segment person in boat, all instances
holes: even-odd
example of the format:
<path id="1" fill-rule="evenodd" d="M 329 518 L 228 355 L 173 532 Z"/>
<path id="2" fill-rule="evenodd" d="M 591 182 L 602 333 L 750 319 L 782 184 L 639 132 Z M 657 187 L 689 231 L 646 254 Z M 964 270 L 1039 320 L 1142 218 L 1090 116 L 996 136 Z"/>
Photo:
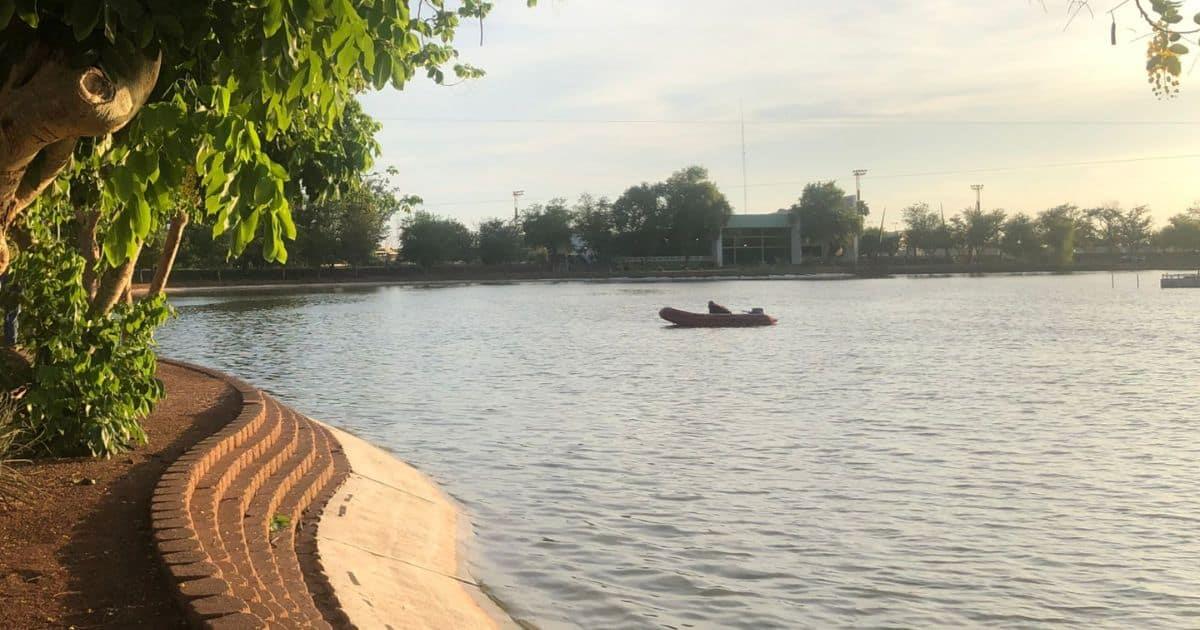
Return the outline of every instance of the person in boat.
<path id="1" fill-rule="evenodd" d="M 732 314 L 732 311 L 731 311 L 725 307 L 710 300 L 708 303 L 708 308 L 709 314 Z"/>

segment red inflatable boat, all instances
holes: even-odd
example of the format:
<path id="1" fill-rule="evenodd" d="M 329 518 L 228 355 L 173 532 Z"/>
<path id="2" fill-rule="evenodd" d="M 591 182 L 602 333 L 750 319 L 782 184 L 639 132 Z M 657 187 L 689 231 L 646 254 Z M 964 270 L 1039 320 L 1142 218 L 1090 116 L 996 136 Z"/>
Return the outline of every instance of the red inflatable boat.
<path id="1" fill-rule="evenodd" d="M 776 319 L 764 313 L 720 314 L 695 313 L 667 307 L 660 310 L 659 314 L 661 318 L 680 327 L 745 327 L 770 326 L 776 323 Z"/>

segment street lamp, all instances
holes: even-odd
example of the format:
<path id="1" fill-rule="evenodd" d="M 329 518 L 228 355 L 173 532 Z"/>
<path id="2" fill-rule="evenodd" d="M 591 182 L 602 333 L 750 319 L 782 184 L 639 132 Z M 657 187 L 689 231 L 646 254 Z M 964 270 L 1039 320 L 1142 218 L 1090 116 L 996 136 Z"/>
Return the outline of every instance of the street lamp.
<path id="1" fill-rule="evenodd" d="M 861 178 L 867 174 L 869 170 L 863 169 L 857 169 L 852 172 L 856 181 L 856 210 L 861 213 Z"/>
<path id="2" fill-rule="evenodd" d="M 971 185 L 971 189 L 975 191 L 977 196 L 977 201 L 976 208 L 977 212 L 981 212 L 981 195 L 984 185 L 980 184 Z"/>
<path id="3" fill-rule="evenodd" d="M 518 221 L 519 215 L 519 211 L 518 202 L 519 198 L 525 194 L 525 190 L 517 190 L 512 193 L 514 201 L 514 222 Z"/>

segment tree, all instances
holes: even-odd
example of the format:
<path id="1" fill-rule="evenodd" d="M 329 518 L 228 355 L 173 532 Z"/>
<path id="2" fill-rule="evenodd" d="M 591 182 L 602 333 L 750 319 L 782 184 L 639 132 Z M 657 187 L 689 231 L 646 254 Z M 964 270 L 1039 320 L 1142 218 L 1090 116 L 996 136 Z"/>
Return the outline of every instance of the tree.
<path id="1" fill-rule="evenodd" d="M 532 248 L 544 248 L 550 256 L 552 264 L 556 257 L 570 252 L 572 242 L 571 213 L 566 204 L 566 199 L 555 198 L 545 205 L 536 204 L 527 209 L 522 219 L 522 225 L 526 245 Z"/>
<path id="2" fill-rule="evenodd" d="M 220 232 L 231 230 L 236 254 L 262 229 L 267 260 L 284 259 L 283 239 L 295 237 L 283 184 L 290 178 L 286 166 L 271 158 L 266 144 L 291 131 L 299 111 L 315 118 L 303 130 L 328 128 L 364 87 L 402 86 L 420 70 L 439 83 L 457 54 L 450 42 L 461 19 L 485 17 L 493 4 L 476 0 L 463 0 L 456 9 L 439 2 L 424 15 L 412 16 L 404 0 L 287 3 L 282 0 L 266 0 L 248 5 L 225 0 L 162 2 L 79 0 L 0 0 L 0 118 L 6 131 L 0 143 L 0 186 L 0 274 L 9 267 L 9 232 L 20 227 L 21 216 L 72 159 L 96 157 L 105 170 L 99 208 L 106 225 L 103 254 L 114 267 L 133 257 L 157 224 L 170 217 L 169 191 L 179 187 L 188 168 L 194 166 L 202 182 L 203 219 Z M 120 130 L 109 150 L 98 143 L 79 143 L 80 138 L 104 137 Z M 465 79 L 481 72 L 466 64 L 453 64 L 454 74 Z"/>
<path id="3" fill-rule="evenodd" d="M 874 258 L 881 254 L 887 255 L 890 259 L 899 252 L 902 238 L 900 233 L 883 231 L 879 227 L 866 228 L 860 239 L 860 254 Z"/>
<path id="4" fill-rule="evenodd" d="M 1184 213 L 1174 215 L 1169 219 L 1168 223 L 1155 237 L 1156 244 L 1160 247 L 1177 251 L 1192 252 L 1200 252 L 1200 208 L 1193 208 Z"/>
<path id="5" fill-rule="evenodd" d="M 981 251 L 985 248 L 997 245 L 1005 219 L 1005 212 L 1001 210 L 995 210 L 986 212 L 975 208 L 969 208 L 962 211 L 960 215 L 953 218 L 952 223 L 955 239 L 965 250 L 968 263 L 977 262 Z"/>
<path id="6" fill-rule="evenodd" d="M 440 217 L 424 212 L 416 212 L 402 223 L 401 246 L 401 254 L 403 258 L 428 269 L 439 263 L 468 260 L 475 241 L 468 228 L 456 220 Z"/>
<path id="7" fill-rule="evenodd" d="M 482 263 L 486 265 L 506 264 L 520 261 L 523 257 L 524 250 L 523 243 L 523 237 L 520 227 L 512 221 L 497 218 L 482 222 L 479 227 L 478 234 L 478 252 Z"/>
<path id="8" fill-rule="evenodd" d="M 615 252 L 616 234 L 614 223 L 613 205 L 606 197 L 596 198 L 584 193 L 573 208 L 572 230 L 578 236 L 596 260 L 609 260 Z"/>
<path id="9" fill-rule="evenodd" d="M 669 241 L 671 222 L 666 209 L 666 202 L 663 197 L 660 184 L 643 183 L 626 190 L 613 204 L 613 226 L 615 233 L 616 245 L 621 254 L 629 256 L 657 256 Z"/>
<path id="10" fill-rule="evenodd" d="M 852 238 L 862 232 L 863 224 L 863 217 L 853 203 L 847 203 L 846 193 L 832 181 L 813 183 L 806 185 L 799 202 L 790 208 L 791 220 L 799 222 L 803 236 L 823 245 L 825 262 L 829 262 L 834 252 L 850 243 Z"/>
<path id="11" fill-rule="evenodd" d="M 1036 219 L 1036 231 L 1040 240 L 1052 253 L 1054 262 L 1061 266 L 1069 265 L 1074 261 L 1075 238 L 1078 223 L 1080 219 L 1077 206 L 1065 204 L 1041 212 Z"/>
<path id="12" fill-rule="evenodd" d="M 943 223 L 938 212 L 931 210 L 927 203 L 918 203 L 905 208 L 902 212 L 905 228 L 904 234 L 907 250 L 911 255 L 915 255 L 919 251 L 928 255 L 943 246 L 943 239 L 940 231 Z"/>
<path id="13" fill-rule="evenodd" d="M 1115 253 L 1119 250 L 1121 243 L 1121 234 L 1122 212 L 1118 204 L 1111 204 L 1084 211 L 1084 220 L 1079 223 L 1089 225 L 1093 242 L 1106 248 L 1109 253 Z"/>
<path id="14" fill-rule="evenodd" d="M 665 211 L 671 222 L 671 237 L 673 253 L 687 257 L 706 254 L 709 250 L 711 241 L 716 238 L 732 214 L 732 208 L 726 198 L 709 179 L 708 170 L 698 166 L 692 166 L 673 173 L 659 188 L 665 203 Z"/>
<path id="15" fill-rule="evenodd" d="M 1135 256 L 1143 249 L 1150 244 L 1153 235 L 1152 224 L 1152 219 L 1149 208 L 1145 205 L 1134 207 L 1122 215 L 1120 226 L 1120 244 L 1125 251 Z"/>
<path id="16" fill-rule="evenodd" d="M 365 265 L 376 261 L 379 248 L 385 237 L 392 217 L 418 200 L 412 197 L 403 197 L 385 181 L 380 174 L 366 178 L 350 192 L 330 203 L 335 206 L 338 219 L 337 248 L 339 259 L 352 265 Z"/>
<path id="17" fill-rule="evenodd" d="M 1000 247 L 1004 253 L 1018 260 L 1029 261 L 1035 257 L 1041 250 L 1041 244 L 1039 240 L 1035 223 L 1030 217 L 1022 213 L 1018 213 L 1007 220 L 1003 226 L 1003 235 L 1000 241 Z"/>

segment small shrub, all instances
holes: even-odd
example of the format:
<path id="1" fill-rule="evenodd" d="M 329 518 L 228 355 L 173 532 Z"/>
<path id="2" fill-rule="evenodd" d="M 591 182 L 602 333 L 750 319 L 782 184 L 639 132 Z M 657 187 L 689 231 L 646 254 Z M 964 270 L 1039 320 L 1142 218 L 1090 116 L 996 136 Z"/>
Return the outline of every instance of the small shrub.
<path id="1" fill-rule="evenodd" d="M 85 261 L 62 242 L 48 242 L 23 252 L 14 263 L 15 276 L 26 279 L 21 290 L 23 350 L 29 355 L 33 375 L 20 409 L 25 424 L 38 435 L 38 444 L 53 455 L 107 457 L 145 442 L 146 437 L 140 423 L 164 393 L 161 383 L 155 379 L 154 330 L 168 319 L 171 311 L 163 296 L 129 305 L 122 304 L 105 316 L 91 313 L 89 298 L 82 281 Z"/>
<path id="2" fill-rule="evenodd" d="M 290 526 L 291 522 L 291 518 L 289 516 L 281 514 L 277 514 L 269 521 L 269 530 L 272 534 L 278 532 Z"/>

